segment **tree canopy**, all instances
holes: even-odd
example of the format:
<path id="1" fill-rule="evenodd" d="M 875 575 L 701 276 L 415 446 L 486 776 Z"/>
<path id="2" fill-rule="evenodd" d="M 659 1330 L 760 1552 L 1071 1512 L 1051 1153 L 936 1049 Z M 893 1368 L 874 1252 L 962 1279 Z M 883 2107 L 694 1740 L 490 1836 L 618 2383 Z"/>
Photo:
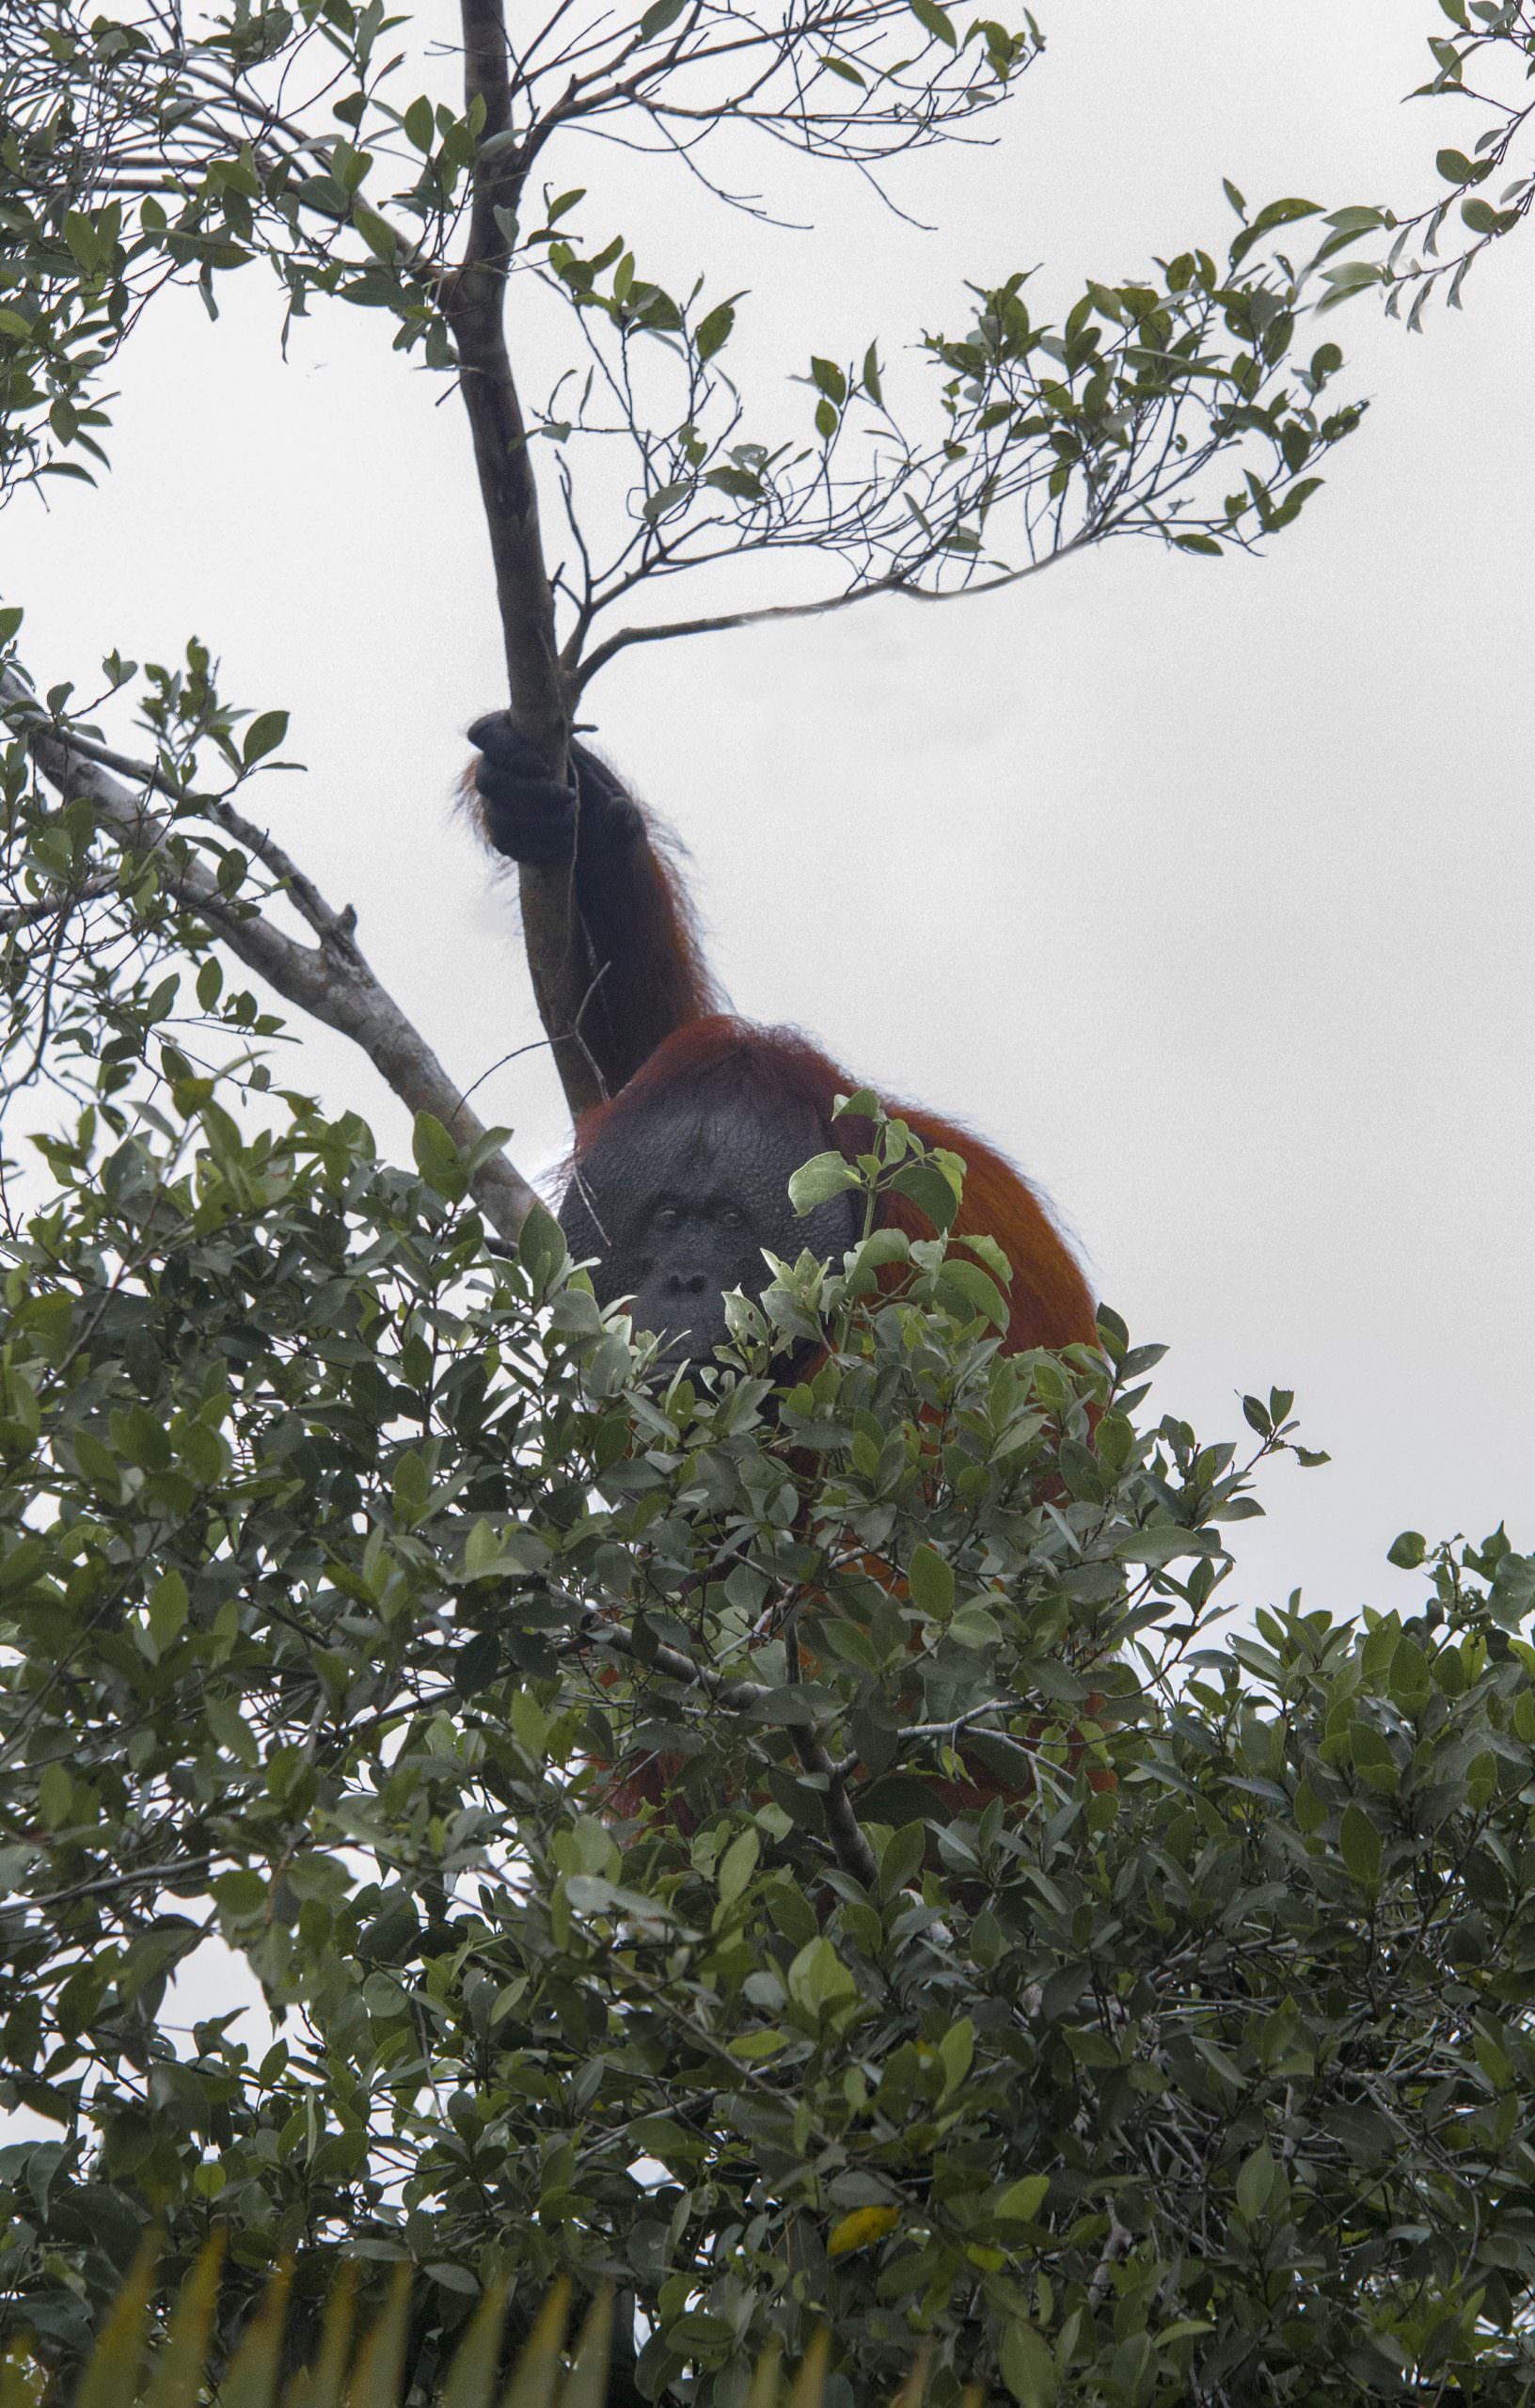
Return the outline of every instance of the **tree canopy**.
<path id="1" fill-rule="evenodd" d="M 1416 1615 L 1286 1609 L 1223 1630 L 1230 1540 L 1271 1458 L 1307 1462 L 1286 1392 L 1245 1398 L 1242 1448 L 1157 1412 L 1146 1385 L 1157 1356 L 1105 1309 L 1100 1353 L 1000 1354 L 1007 1266 L 985 1243 L 948 1239 L 963 1167 L 881 1114 L 855 1182 L 918 1197 L 935 1236 L 871 1229 L 841 1262 L 770 1261 L 711 1371 L 662 1379 L 653 1339 L 598 1305 L 552 1222 L 335 905 L 254 816 L 249 788 L 286 743 L 282 713 L 233 705 L 203 643 L 168 667 L 111 655 L 97 696 L 35 673 L 19 603 L 0 615 L 7 1104 L 0 1392 L 0 2102 L 44 2127 L 2 2147 L 4 2323 L 66 2382 L 151 2230 L 167 2289 L 224 2234 L 223 2346 L 289 2258 L 303 2341 L 340 2262 L 415 2269 L 407 2384 L 423 2404 L 486 2287 L 505 2284 L 521 2341 L 556 2280 L 614 2294 L 621 2396 L 745 2408 L 760 2352 L 828 2343 L 833 2408 L 917 2381 L 942 2404 L 972 2384 L 1035 2404 L 1520 2399 L 1530 2395 L 1531 2171 L 1535 1566 L 1505 1538 L 1394 1551 L 1428 1576 Z M 1332 397 L 1342 356 L 1304 325 L 1302 241 L 1340 293 L 1360 214 L 1229 194 L 1237 228 L 1041 314 L 1021 267 L 897 365 L 898 330 L 802 356 L 787 398 L 746 391 L 730 372 L 741 294 L 667 288 L 558 158 L 574 126 L 657 145 L 732 206 L 731 142 L 759 137 L 861 175 L 1008 105 L 1043 37 L 914 0 L 754 11 L 669 0 L 618 22 L 555 7 L 512 45 L 495 0 L 464 0 L 451 62 L 407 20 L 337 0 L 207 12 L 17 0 L 0 31 L 0 469 L 15 490 L 104 466 L 113 384 L 159 291 L 266 262 L 294 318 L 346 301 L 392 320 L 398 353 L 462 388 L 484 502 L 512 706 L 557 766 L 591 681 L 620 650 L 754 616 L 973 592 L 1122 532 L 1208 553 L 1282 532 L 1360 409 Z M 382 1164 L 367 1125 L 274 1075 L 275 997 L 352 1036 L 416 1115 L 413 1166 Z M 254 2051 L 233 2008 L 180 2026 L 176 1976 L 214 1939 L 255 1969 L 277 2030 Z M 582 1101 L 555 875 L 524 895 L 535 986 L 574 1104 Z M 783 554 L 795 596 L 718 610 L 710 568 Z M 662 1767 L 664 1810 L 627 1812 L 634 1764 Z"/>

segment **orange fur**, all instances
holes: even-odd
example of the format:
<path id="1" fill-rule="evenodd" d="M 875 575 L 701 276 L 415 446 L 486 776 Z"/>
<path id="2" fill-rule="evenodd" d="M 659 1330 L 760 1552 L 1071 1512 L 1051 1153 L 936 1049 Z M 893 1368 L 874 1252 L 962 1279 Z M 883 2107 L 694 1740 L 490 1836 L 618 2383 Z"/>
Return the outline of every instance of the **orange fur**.
<path id="1" fill-rule="evenodd" d="M 679 1081 L 733 1088 L 767 1114 L 778 1103 L 808 1112 L 820 1121 L 826 1148 L 839 1149 L 849 1161 L 868 1147 L 868 1123 L 858 1118 L 831 1118 L 836 1097 L 853 1091 L 855 1083 L 798 1031 L 783 1028 L 765 1029 L 722 1014 L 703 1014 L 686 1021 L 653 1051 L 618 1095 L 583 1115 L 577 1133 L 577 1162 L 602 1131 L 619 1126 Z M 1091 1294 L 1069 1249 L 1024 1177 L 983 1139 L 918 1107 L 889 1104 L 891 1114 L 907 1121 L 923 1145 L 949 1148 L 967 1162 L 963 1204 L 955 1226 L 957 1234 L 991 1236 L 1001 1246 L 1013 1269 L 1005 1352 L 1097 1342 Z M 915 1205 L 894 1195 L 882 1198 L 880 1221 L 921 1239 L 933 1236 L 933 1226 Z"/>

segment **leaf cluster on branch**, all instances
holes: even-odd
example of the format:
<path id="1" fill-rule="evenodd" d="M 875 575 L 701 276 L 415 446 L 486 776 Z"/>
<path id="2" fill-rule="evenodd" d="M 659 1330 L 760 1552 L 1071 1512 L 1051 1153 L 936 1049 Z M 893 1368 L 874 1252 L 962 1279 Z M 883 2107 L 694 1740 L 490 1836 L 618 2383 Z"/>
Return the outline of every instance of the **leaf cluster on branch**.
<path id="1" fill-rule="evenodd" d="M 1329 237 L 1312 263 L 1329 285 L 1334 305 L 1366 290 L 1380 293 L 1388 314 L 1418 332 L 1432 297 L 1458 309 L 1466 277 L 1479 257 L 1526 220 L 1535 197 L 1535 166 L 1525 136 L 1535 103 L 1528 91 L 1535 68 L 1535 12 L 1526 0 L 1437 0 L 1444 23 L 1428 40 L 1433 71 L 1409 97 L 1450 103 L 1464 126 L 1468 111 L 1480 121 L 1473 135 L 1438 148 L 1434 166 L 1448 191 L 1413 211 L 1359 204 L 1329 217 Z M 1363 245 L 1365 256 L 1338 258 Z"/>

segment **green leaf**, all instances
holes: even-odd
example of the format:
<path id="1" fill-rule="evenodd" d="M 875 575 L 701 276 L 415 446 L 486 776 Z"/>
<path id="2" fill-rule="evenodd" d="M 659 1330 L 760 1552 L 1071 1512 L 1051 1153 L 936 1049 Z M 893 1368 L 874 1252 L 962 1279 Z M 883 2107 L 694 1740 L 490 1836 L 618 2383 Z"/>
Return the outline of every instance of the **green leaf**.
<path id="1" fill-rule="evenodd" d="M 542 1203 L 535 1199 L 529 1211 L 518 1235 L 517 1247 L 518 1261 L 527 1275 L 535 1303 L 543 1303 L 559 1274 L 562 1272 L 569 1259 L 567 1244 L 559 1223 Z"/>
<path id="2" fill-rule="evenodd" d="M 1251 2223 L 1261 2217 L 1274 2192 L 1278 2175 L 1277 2164 L 1266 2147 L 1260 2144 L 1245 2160 L 1239 2171 L 1236 2183 L 1237 2205 Z"/>
<path id="3" fill-rule="evenodd" d="M 990 2210 L 992 2217 L 1004 2221 L 1033 2222 L 1037 2220 L 1050 2188 L 1050 2177 L 1037 2174 L 1014 2181 L 1002 2193 Z"/>
<path id="4" fill-rule="evenodd" d="M 1321 213 L 1321 205 L 1300 198 L 1287 198 L 1267 204 L 1233 241 L 1228 253 L 1232 266 L 1237 266 L 1268 233 L 1283 226 Z"/>
<path id="5" fill-rule="evenodd" d="M 957 49 L 957 37 L 952 21 L 945 11 L 936 4 L 936 0 L 907 0 L 910 12 L 931 37 L 944 43 L 951 49 Z"/>
<path id="6" fill-rule="evenodd" d="M 682 14 L 688 0 L 653 0 L 653 4 L 645 10 L 639 23 L 639 33 L 641 40 L 650 40 L 669 28 Z"/>
<path id="7" fill-rule="evenodd" d="M 891 1180 L 893 1190 L 916 1205 L 942 1233 L 952 1225 L 959 1201 L 955 1183 L 933 1161 L 903 1163 Z"/>
<path id="8" fill-rule="evenodd" d="M 641 515 L 647 524 L 653 525 L 688 499 L 694 488 L 690 480 L 672 482 L 647 497 L 641 507 Z"/>
<path id="9" fill-rule="evenodd" d="M 245 734 L 242 746 L 242 762 L 247 768 L 278 747 L 285 740 L 289 724 L 288 711 L 276 709 L 263 712 L 253 719 Z"/>
<path id="10" fill-rule="evenodd" d="M 943 1265 L 940 1286 L 946 1291 L 955 1291 L 963 1310 L 984 1317 L 999 1329 L 1006 1329 L 1010 1319 L 1010 1309 L 1006 1299 L 991 1277 L 976 1264 L 950 1256 Z"/>
<path id="11" fill-rule="evenodd" d="M 70 1821 L 73 1809 L 73 1782 L 65 1765 L 56 1759 L 44 1767 L 38 1785 L 38 1805 L 44 1827 L 50 1830 L 59 1830 Z"/>
<path id="12" fill-rule="evenodd" d="M 706 471 L 703 480 L 704 484 L 726 493 L 734 499 L 749 502 L 760 501 L 764 497 L 766 489 L 759 476 L 738 468 L 721 467 Z"/>
<path id="13" fill-rule="evenodd" d="M 353 221 L 370 251 L 381 260 L 393 261 L 399 247 L 398 238 L 392 226 L 381 214 L 355 197 L 352 203 Z"/>
<path id="14" fill-rule="evenodd" d="M 760 1841 L 756 1831 L 750 1830 L 736 1835 L 720 1859 L 717 1878 L 721 1907 L 727 1906 L 744 1891 L 757 1863 L 760 1851 Z"/>
<path id="15" fill-rule="evenodd" d="M 789 1200 L 797 1215 L 804 1217 L 818 1206 L 860 1184 L 858 1173 L 839 1152 L 827 1151 L 814 1157 L 792 1175 L 788 1184 Z"/>
<path id="16" fill-rule="evenodd" d="M 790 1997 L 804 2007 L 818 2015 L 856 1997 L 857 1991 L 853 1976 L 838 1956 L 832 1944 L 823 1935 L 808 1942 L 797 1955 L 788 1968 L 787 1985 Z"/>
<path id="17" fill-rule="evenodd" d="M 1032 2325 L 1016 2318 L 1004 2327 L 997 2359 L 1003 2379 L 1020 2408 L 1052 2408 L 1059 2397 L 1053 2354 L 1043 2336 Z"/>
<path id="18" fill-rule="evenodd" d="M 1113 1552 L 1117 1560 L 1160 1567 L 1189 1554 L 1208 1556 L 1221 1553 L 1219 1544 L 1211 1530 L 1188 1529 L 1170 1523 L 1159 1523 L 1122 1534 L 1114 1544 Z"/>
<path id="19" fill-rule="evenodd" d="M 716 355 L 728 341 L 735 324 L 735 308 L 728 300 L 718 305 L 705 315 L 697 327 L 694 340 L 696 354 L 701 363 L 705 362 Z"/>
<path id="20" fill-rule="evenodd" d="M 1412 1637 L 1404 1633 L 1399 1640 L 1391 1659 L 1388 1675 L 1388 1686 L 1393 1702 L 1409 1715 L 1416 1715 L 1428 1703 L 1432 1694 L 1432 1683 L 1427 1657 L 1423 1650 Z"/>
<path id="21" fill-rule="evenodd" d="M 1384 275 L 1384 267 L 1378 262 L 1356 261 L 1322 269 L 1323 277 L 1338 295 L 1346 294 L 1379 282 Z M 1479 204 L 1467 203 L 1468 208 Z"/>
<path id="22" fill-rule="evenodd" d="M 413 1152 L 418 1170 L 437 1194 L 455 1201 L 465 1191 L 467 1183 L 457 1147 L 442 1123 L 428 1111 L 418 1112 L 413 1126 Z"/>
<path id="23" fill-rule="evenodd" d="M 158 1650 L 163 1652 L 185 1627 L 189 1612 L 189 1599 L 185 1582 L 180 1572 L 173 1569 L 166 1572 L 151 1590 L 148 1606 L 149 1631 Z"/>
<path id="24" fill-rule="evenodd" d="M 944 2069 L 944 2095 L 948 2096 L 959 2088 L 970 2073 L 974 2057 L 975 2035 L 973 2022 L 967 2017 L 952 2024 L 940 2040 L 939 2054 Z"/>
<path id="25" fill-rule="evenodd" d="M 936 1620 L 947 1620 L 953 1611 L 956 1591 L 955 1574 L 952 1565 L 929 1545 L 922 1544 L 913 1550 L 908 1566 L 908 1584 L 912 1603 L 925 1614 Z"/>
<path id="26" fill-rule="evenodd" d="M 1341 1818 L 1339 1843 L 1345 1864 L 1361 1888 L 1373 1891 L 1379 1888 L 1383 1857 L 1382 1838 L 1372 1819 L 1356 1804 L 1350 1802 Z"/>

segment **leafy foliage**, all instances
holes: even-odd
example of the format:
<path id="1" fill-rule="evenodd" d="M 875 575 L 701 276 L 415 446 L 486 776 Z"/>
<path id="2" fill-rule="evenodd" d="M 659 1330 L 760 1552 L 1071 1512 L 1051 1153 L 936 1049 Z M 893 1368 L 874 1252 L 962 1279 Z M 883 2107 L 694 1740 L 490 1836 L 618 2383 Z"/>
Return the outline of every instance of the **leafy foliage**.
<path id="1" fill-rule="evenodd" d="M 225 2335 L 290 2253 L 302 2336 L 343 2260 L 417 2266 L 410 2397 L 425 2400 L 483 2286 L 505 2283 L 522 2334 L 552 2280 L 619 2288 L 642 2312 L 620 2387 L 736 2404 L 756 2352 L 834 2335 L 831 2390 L 893 2393 L 925 2339 L 937 2400 L 974 2377 L 1018 2399 L 1237 2400 L 1258 2380 L 1374 2400 L 1453 2371 L 1465 2397 L 1515 2398 L 1532 2264 L 1527 2105 L 1535 1884 L 1525 1794 L 1535 1778 L 1534 1568 L 1501 1540 L 1435 1556 L 1430 1609 L 1349 1627 L 1294 1606 L 1220 1647 L 1210 1626 L 1255 1462 L 1293 1443 L 1288 1397 L 1248 1401 L 1252 1460 L 1141 1415 L 1147 1359 L 1105 1318 L 1106 1362 L 995 1355 L 996 1263 L 879 1232 L 838 1266 L 781 1265 L 715 1378 L 651 1386 L 649 1344 L 597 1307 L 546 1216 L 530 1221 L 515 1258 L 487 1256 L 458 1164 L 423 1127 L 416 1176 L 377 1166 L 361 1123 L 192 1075 L 170 1048 L 162 1102 L 119 1130 L 109 1104 L 44 1147 L 55 1194 L 14 1230 L 4 1336 L 0 1846 L 10 1901 L 0 1964 L 5 2097 L 57 2131 L 5 2150 L 9 2321 L 66 2364 L 83 2351 L 152 2224 L 176 2280 L 214 2230 L 228 2233 Z M 281 2034 L 252 2052 L 229 2011 L 178 2031 L 173 1975 L 215 1936 L 259 1974 Z M 615 1821 L 612 1766 L 668 1764 L 668 1808 Z M 949 1178 L 890 1123 L 860 1179 Z M 828 1353 L 813 1378 L 774 1392 L 770 1355 L 815 1333 Z"/>

